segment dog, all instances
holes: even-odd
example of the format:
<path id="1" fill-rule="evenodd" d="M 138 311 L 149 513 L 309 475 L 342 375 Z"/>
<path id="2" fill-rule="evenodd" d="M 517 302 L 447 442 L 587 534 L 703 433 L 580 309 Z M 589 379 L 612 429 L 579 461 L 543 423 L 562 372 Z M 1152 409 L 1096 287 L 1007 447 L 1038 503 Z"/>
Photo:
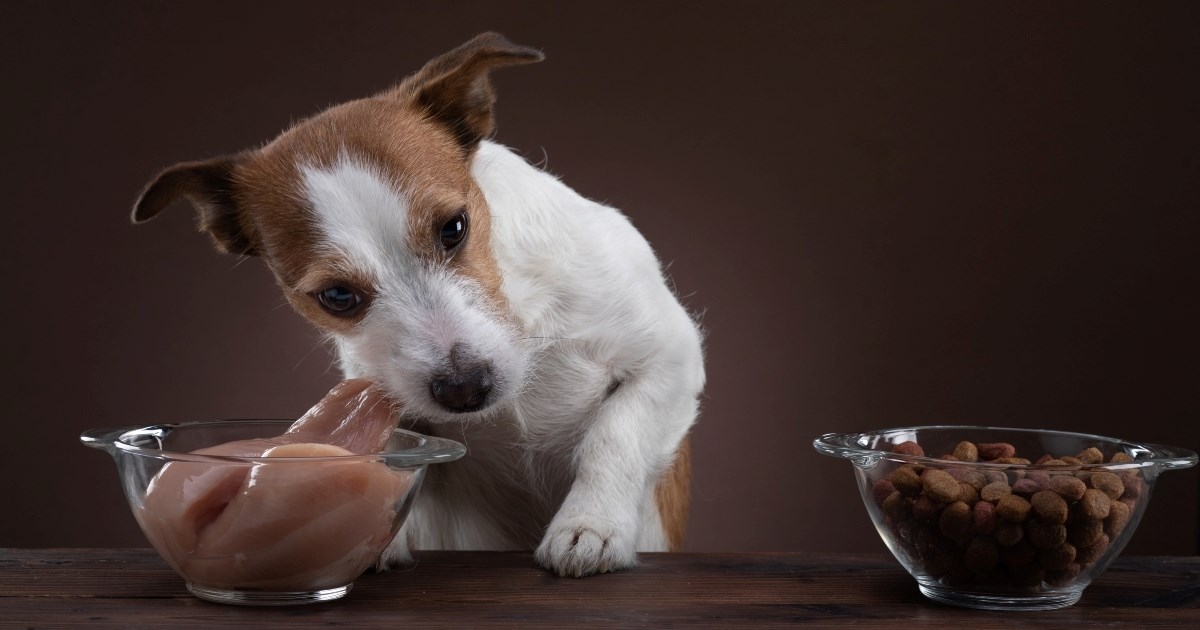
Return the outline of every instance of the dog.
<path id="1" fill-rule="evenodd" d="M 461 461 L 432 468 L 405 524 L 380 560 L 383 566 L 410 563 L 410 549 L 532 550 L 539 565 L 566 577 L 631 568 L 639 551 L 679 550 L 683 540 L 690 494 L 689 430 L 694 424 L 705 379 L 701 329 L 675 296 L 650 245 L 620 211 L 584 198 L 555 178 L 491 139 L 495 123 L 491 69 L 543 60 L 542 53 L 487 32 L 429 62 L 396 86 L 367 98 L 336 105 L 289 128 L 260 149 L 167 167 L 143 189 L 133 208 L 133 222 L 146 222 L 179 198 L 192 202 L 200 228 L 223 253 L 259 257 L 271 270 L 290 305 L 331 340 L 344 376 L 371 379 L 404 405 L 399 422 L 421 432 L 464 441 L 470 453 Z"/>

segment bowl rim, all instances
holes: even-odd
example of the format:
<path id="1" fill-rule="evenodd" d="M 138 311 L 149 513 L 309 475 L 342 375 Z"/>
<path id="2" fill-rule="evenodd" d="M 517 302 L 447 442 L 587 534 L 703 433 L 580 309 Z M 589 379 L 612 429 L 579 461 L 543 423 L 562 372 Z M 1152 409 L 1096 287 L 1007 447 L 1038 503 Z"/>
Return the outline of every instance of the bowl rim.
<path id="1" fill-rule="evenodd" d="M 99 428 L 84 430 L 79 439 L 84 445 L 106 451 L 111 455 L 125 454 L 169 461 L 180 461 L 204 463 L 243 464 L 284 464 L 326 462 L 352 463 L 371 462 L 384 462 L 393 467 L 412 467 L 430 464 L 451 462 L 465 456 L 467 447 L 457 441 L 399 428 L 394 429 L 394 433 L 418 438 L 417 446 L 399 451 L 333 456 L 307 457 L 283 457 L 210 455 L 180 452 L 141 447 L 123 441 L 129 435 L 160 437 L 175 429 L 219 425 L 272 424 L 285 429 L 296 421 L 284 419 L 226 419 Z"/>
<path id="2" fill-rule="evenodd" d="M 968 467 L 992 470 L 1039 470 L 1054 471 L 1077 470 L 1123 470 L 1153 467 L 1164 469 L 1179 469 L 1195 466 L 1199 458 L 1196 453 L 1188 449 L 1142 442 L 1132 442 L 1095 434 L 1049 429 L 1002 427 L 982 425 L 917 425 L 860 432 L 843 432 L 823 434 L 813 441 L 814 449 L 825 455 L 849 459 L 857 465 L 872 466 L 883 460 L 926 465 Z M 855 444 L 861 438 L 924 430 L 971 431 L 987 430 L 1031 434 L 1049 434 L 1102 442 L 1119 446 L 1127 452 L 1133 450 L 1138 453 L 1132 462 L 1058 465 L 1006 463 L 983 461 L 970 462 L 904 454 L 868 448 Z"/>

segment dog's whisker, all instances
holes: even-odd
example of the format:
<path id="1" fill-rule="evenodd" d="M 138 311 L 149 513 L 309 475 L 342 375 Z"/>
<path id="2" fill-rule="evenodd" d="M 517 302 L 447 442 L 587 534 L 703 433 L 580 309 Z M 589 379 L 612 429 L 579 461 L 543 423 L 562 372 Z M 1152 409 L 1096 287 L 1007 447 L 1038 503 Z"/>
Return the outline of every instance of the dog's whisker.
<path id="1" fill-rule="evenodd" d="M 337 359 L 332 356 L 323 374 L 330 374 L 334 373 L 335 367 L 337 364 Z"/>
<path id="2" fill-rule="evenodd" d="M 293 367 L 293 371 L 297 370 L 303 362 L 315 352 L 319 348 L 323 345 L 324 341 L 322 340 L 313 346 Z"/>
<path id="3" fill-rule="evenodd" d="M 582 339 L 578 338 L 564 337 L 538 336 L 525 336 L 518 339 L 522 341 L 533 340 L 560 341 L 572 341 L 582 343 L 590 343 L 590 340 Z"/>
<path id="4" fill-rule="evenodd" d="M 374 411 L 380 404 L 386 404 L 391 412 L 395 410 L 391 408 L 395 405 L 393 403 L 385 402 L 383 397 L 378 397 L 372 405 L 368 408 L 367 413 Z"/>
<path id="5" fill-rule="evenodd" d="M 549 159 L 547 149 L 543 146 L 539 146 L 539 149 L 543 152 L 543 157 L 541 161 L 533 165 L 533 166 L 542 170 L 548 170 L 548 163 Z"/>

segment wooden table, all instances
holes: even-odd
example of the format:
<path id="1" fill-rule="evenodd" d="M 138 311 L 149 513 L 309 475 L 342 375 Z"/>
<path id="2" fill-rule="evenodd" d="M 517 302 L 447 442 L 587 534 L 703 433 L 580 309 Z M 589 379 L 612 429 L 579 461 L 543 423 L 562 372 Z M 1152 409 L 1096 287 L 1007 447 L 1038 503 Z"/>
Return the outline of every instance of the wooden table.
<path id="1" fill-rule="evenodd" d="M 938 627 L 969 628 L 1002 627 L 1091 628 L 1106 625 L 1140 628 L 1200 628 L 1200 557 L 1133 557 L 1120 559 L 1086 591 L 1080 603 L 1067 609 L 1033 613 L 999 613 L 958 609 L 930 602 L 920 595 L 913 580 L 890 557 L 799 553 L 647 554 L 635 570 L 580 579 L 558 578 L 535 567 L 529 553 L 429 552 L 418 554 L 418 566 L 410 571 L 362 575 L 349 596 L 341 601 L 283 608 L 249 608 L 212 604 L 190 596 L 177 576 L 149 549 L 0 549 L 0 627 L 59 627 L 70 625 L 136 627 L 293 627 L 299 624 L 374 627 L 445 627 L 594 625 L 632 627 L 708 626 L 734 628 L 816 622 L 816 627 L 843 626 L 897 630 Z"/>

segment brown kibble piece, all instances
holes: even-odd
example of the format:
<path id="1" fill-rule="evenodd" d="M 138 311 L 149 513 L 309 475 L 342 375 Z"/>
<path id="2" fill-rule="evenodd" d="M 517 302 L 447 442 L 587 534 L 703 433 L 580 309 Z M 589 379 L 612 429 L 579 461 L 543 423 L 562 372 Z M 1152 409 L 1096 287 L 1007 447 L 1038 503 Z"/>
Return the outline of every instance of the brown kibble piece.
<path id="1" fill-rule="evenodd" d="M 1077 505 L 1081 515 L 1086 518 L 1096 520 L 1103 520 L 1109 515 L 1111 503 L 1110 499 L 1103 491 L 1095 489 L 1087 489 Z"/>
<path id="2" fill-rule="evenodd" d="M 1050 478 L 1049 489 L 1053 491 L 1068 501 L 1076 501 L 1081 499 L 1086 489 L 1086 484 L 1081 480 L 1069 474 L 1054 475 Z"/>
<path id="3" fill-rule="evenodd" d="M 1122 498 L 1126 498 L 1135 499 L 1141 496 L 1144 482 L 1142 477 L 1138 471 L 1133 470 L 1123 471 L 1118 475 L 1124 485 L 1124 490 Z"/>
<path id="4" fill-rule="evenodd" d="M 1110 543 L 1110 540 L 1107 534 L 1101 533 L 1100 537 L 1090 546 L 1077 548 L 1077 552 L 1076 561 L 1084 565 L 1089 565 L 1097 561 L 1107 549 Z"/>
<path id="5" fill-rule="evenodd" d="M 1063 456 L 1058 458 L 1064 463 L 1072 467 L 1077 467 L 1083 465 L 1084 462 L 1078 458 L 1069 456 Z"/>
<path id="6" fill-rule="evenodd" d="M 940 503 L 948 503 L 956 500 L 960 492 L 959 482 L 948 473 L 942 470 L 932 469 L 927 469 L 921 477 L 923 488 L 926 495 Z"/>
<path id="7" fill-rule="evenodd" d="M 1006 481 L 995 481 L 984 486 L 980 491 L 980 497 L 982 500 L 989 501 L 994 503 L 999 501 L 1005 496 L 1011 494 L 1012 490 Z"/>
<path id="8" fill-rule="evenodd" d="M 894 446 L 892 452 L 896 454 L 919 456 L 924 456 L 924 452 L 921 446 L 914 441 L 905 441 Z"/>
<path id="9" fill-rule="evenodd" d="M 872 485 L 872 495 L 877 505 L 882 506 L 884 502 L 891 493 L 896 491 L 894 485 L 887 479 L 879 479 Z"/>
<path id="10" fill-rule="evenodd" d="M 915 501 L 912 506 L 912 513 L 914 518 L 921 522 L 928 523 L 932 523 L 936 521 L 941 510 L 941 506 L 927 495 L 921 494 Z"/>
<path id="11" fill-rule="evenodd" d="M 1047 472 L 1039 470 L 1031 470 L 1026 472 L 1025 479 L 1026 479 L 1036 482 L 1040 487 L 1040 489 L 1048 489 L 1049 487 L 1051 475 Z"/>
<path id="12" fill-rule="evenodd" d="M 965 482 L 959 482 L 959 488 L 960 488 L 957 500 L 965 502 L 969 505 L 973 505 L 979 501 L 979 495 L 977 490 L 969 484 Z"/>
<path id="13" fill-rule="evenodd" d="M 995 470 L 988 470 L 983 472 L 986 481 L 985 485 L 989 483 L 1001 482 L 1008 483 L 1008 477 L 1003 471 Z"/>
<path id="14" fill-rule="evenodd" d="M 1055 549 L 1067 541 L 1067 531 L 1064 525 L 1048 523 L 1034 519 L 1029 521 L 1026 526 L 1028 539 L 1033 546 L 1042 550 Z"/>
<path id="15" fill-rule="evenodd" d="M 1029 501 L 1016 495 L 1009 494 L 1002 497 L 997 504 L 997 512 L 1001 518 L 1011 522 L 1020 522 L 1025 520 L 1028 516 L 1031 509 L 1031 505 Z"/>
<path id="16" fill-rule="evenodd" d="M 1068 515 L 1068 505 L 1064 498 L 1055 492 L 1047 490 L 1043 490 L 1034 494 L 1030 501 L 1033 509 L 1037 516 L 1048 523 L 1061 524 L 1066 523 Z"/>
<path id="17" fill-rule="evenodd" d="M 987 482 L 985 476 L 980 471 L 956 467 L 954 468 L 948 468 L 947 472 L 957 480 L 961 482 L 970 484 L 977 491 L 983 487 Z"/>
<path id="18" fill-rule="evenodd" d="M 1045 577 L 1046 581 L 1053 586 L 1060 587 L 1068 586 L 1078 578 L 1082 571 L 1082 567 L 1077 563 L 1071 563 L 1066 568 L 1056 571 L 1048 571 Z"/>
<path id="19" fill-rule="evenodd" d="M 1038 555 L 1039 564 L 1044 568 L 1048 570 L 1064 570 L 1075 560 L 1076 550 L 1074 546 L 1069 543 L 1064 543 L 1052 549 L 1041 551 Z"/>
<path id="20" fill-rule="evenodd" d="M 892 493 L 884 502 L 882 508 L 884 512 L 895 521 L 902 521 L 907 519 L 911 514 L 911 503 L 898 491 Z"/>
<path id="21" fill-rule="evenodd" d="M 1068 528 L 1068 541 L 1077 548 L 1089 547 L 1097 542 L 1104 534 L 1103 523 L 1101 520 L 1089 519 L 1084 518 L 1072 522 Z"/>
<path id="22" fill-rule="evenodd" d="M 1012 491 L 1013 493 L 1025 496 L 1030 496 L 1044 489 L 1042 486 L 1034 480 L 1027 477 L 1017 480 L 1012 486 Z"/>
<path id="23" fill-rule="evenodd" d="M 996 512 L 995 507 L 992 503 L 985 501 L 979 501 L 974 504 L 973 512 L 975 531 L 980 534 L 985 535 L 990 535 L 996 530 Z"/>
<path id="24" fill-rule="evenodd" d="M 961 441 L 954 449 L 953 454 L 958 460 L 966 462 L 974 462 L 978 460 L 979 456 L 978 449 L 974 443 L 967 441 Z"/>
<path id="25" fill-rule="evenodd" d="M 915 496 L 921 492 L 923 486 L 920 476 L 911 465 L 905 465 L 899 467 L 890 474 L 888 478 L 896 489 L 903 494 L 907 496 Z"/>
<path id="26" fill-rule="evenodd" d="M 961 541 L 968 536 L 973 528 L 973 515 L 970 507 L 962 502 L 956 501 L 946 506 L 943 510 L 939 519 L 939 531 L 948 538 Z"/>
<path id="27" fill-rule="evenodd" d="M 1090 479 L 1092 487 L 1103 492 L 1110 499 L 1115 500 L 1121 498 L 1125 491 L 1125 487 L 1121 478 L 1117 475 L 1111 472 L 1103 471 L 1099 471 L 1092 474 Z"/>
<path id="28" fill-rule="evenodd" d="M 963 560 L 966 567 L 973 572 L 979 574 L 987 573 L 993 570 L 999 561 L 999 550 L 996 543 L 981 537 L 976 537 L 970 544 L 965 551 Z"/>
<path id="29" fill-rule="evenodd" d="M 1124 452 L 1118 452 L 1113 455 L 1110 460 L 1110 463 L 1116 464 L 1131 463 L 1135 461 L 1133 457 Z"/>
<path id="30" fill-rule="evenodd" d="M 993 463 L 1015 465 L 1029 465 L 1032 463 L 1028 459 L 1017 457 L 1003 457 L 992 460 Z"/>
<path id="31" fill-rule="evenodd" d="M 1104 458 L 1102 453 L 1097 447 L 1091 447 L 1079 453 L 1078 458 L 1083 464 L 1095 464 L 1102 463 Z"/>
<path id="32" fill-rule="evenodd" d="M 1104 523 L 1105 532 L 1111 540 L 1116 538 L 1122 532 L 1129 521 L 1131 516 L 1131 508 L 1125 503 L 1121 501 L 1114 501 L 1110 503 L 1110 512 Z"/>
<path id="33" fill-rule="evenodd" d="M 998 522 L 995 528 L 995 537 L 998 543 L 1005 546 L 1011 546 L 1020 543 L 1024 537 L 1024 529 L 1019 523 L 1007 522 Z"/>
<path id="34" fill-rule="evenodd" d="M 1015 447 L 1007 443 L 984 443 L 977 446 L 978 455 L 980 459 L 989 460 L 993 460 L 1006 457 L 1013 457 L 1015 454 Z"/>

